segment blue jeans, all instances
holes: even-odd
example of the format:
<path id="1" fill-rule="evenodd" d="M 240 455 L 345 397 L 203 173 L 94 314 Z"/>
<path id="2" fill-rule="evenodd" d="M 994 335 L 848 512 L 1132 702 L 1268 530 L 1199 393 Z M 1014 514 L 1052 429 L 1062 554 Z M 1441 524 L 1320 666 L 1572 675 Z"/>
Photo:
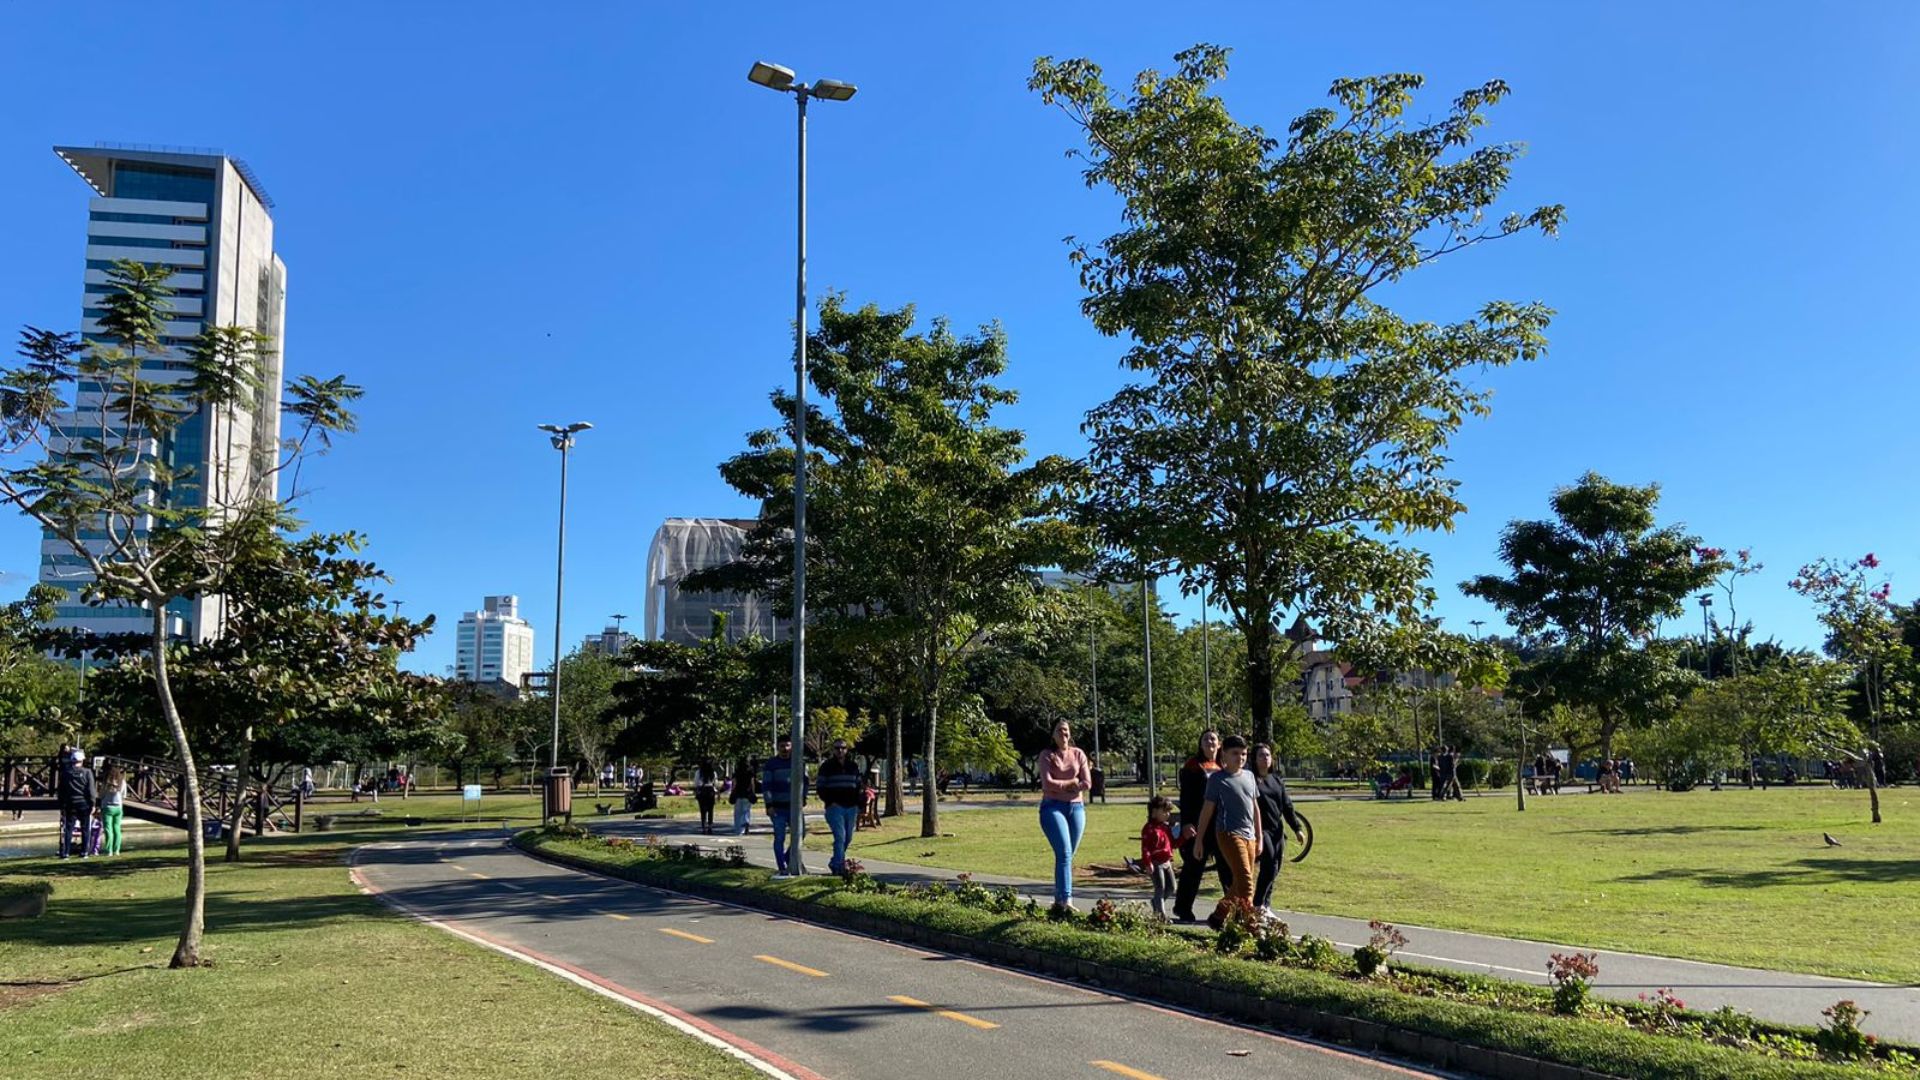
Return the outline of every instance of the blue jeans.
<path id="1" fill-rule="evenodd" d="M 791 818 L 787 803 L 783 801 L 777 810 L 769 808 L 769 816 L 773 832 L 773 850 L 778 872 L 784 874 L 788 869 L 788 849 Z M 802 833 L 804 837 L 804 810 L 802 820 Z"/>
<path id="2" fill-rule="evenodd" d="M 829 870 L 835 874 L 843 873 L 847 851 L 856 829 L 859 808 L 829 805 L 825 809 L 826 822 L 832 834 L 833 853 L 829 863 Z"/>
<path id="3" fill-rule="evenodd" d="M 1072 886 L 1072 858 L 1084 831 L 1085 823 L 1085 803 L 1043 798 L 1039 808 L 1040 825 L 1054 853 L 1054 900 L 1057 905 L 1071 902 Z"/>

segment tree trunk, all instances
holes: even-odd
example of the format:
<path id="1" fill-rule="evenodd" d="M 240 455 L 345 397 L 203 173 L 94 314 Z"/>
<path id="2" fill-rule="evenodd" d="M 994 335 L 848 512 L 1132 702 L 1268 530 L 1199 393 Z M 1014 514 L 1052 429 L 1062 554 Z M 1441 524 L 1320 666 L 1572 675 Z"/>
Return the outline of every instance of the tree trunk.
<path id="1" fill-rule="evenodd" d="M 1862 759 L 1864 764 L 1871 811 L 1871 822 L 1875 824 L 1883 823 L 1877 781 L 1871 759 Z"/>
<path id="2" fill-rule="evenodd" d="M 252 754 L 253 728 L 249 724 L 243 734 L 243 740 L 234 774 L 237 791 L 227 821 L 227 832 L 224 862 L 240 862 L 240 835 L 241 827 L 248 805 L 246 793 Z"/>
<path id="3" fill-rule="evenodd" d="M 1247 658 L 1247 673 L 1250 713 L 1255 743 L 1270 742 L 1272 738 L 1274 707 L 1274 673 L 1272 655 L 1274 632 L 1270 618 L 1262 616 L 1248 620 L 1246 636 Z"/>
<path id="4" fill-rule="evenodd" d="M 197 770 L 183 722 L 171 693 L 167 663 L 166 611 L 163 602 L 152 601 L 152 653 L 156 692 L 182 771 L 182 803 L 187 818 L 188 864 L 185 919 L 181 934 L 169 964 L 171 968 L 195 967 L 201 964 L 201 948 L 204 931 L 205 881 L 205 851 L 200 787 Z"/>
<path id="5" fill-rule="evenodd" d="M 893 818 L 904 813 L 904 734 L 903 709 L 897 701 L 889 711 L 887 722 L 887 744 L 888 776 L 886 784 L 886 815 Z"/>
<path id="6" fill-rule="evenodd" d="M 936 741 L 939 711 L 936 692 L 927 695 L 924 773 L 922 780 L 922 838 L 938 837 L 938 797 Z"/>

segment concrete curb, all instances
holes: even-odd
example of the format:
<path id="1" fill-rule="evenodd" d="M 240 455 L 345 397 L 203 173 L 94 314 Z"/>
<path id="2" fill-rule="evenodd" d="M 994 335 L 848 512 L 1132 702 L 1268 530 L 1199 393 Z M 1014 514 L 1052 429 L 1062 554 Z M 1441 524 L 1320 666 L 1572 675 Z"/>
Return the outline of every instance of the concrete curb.
<path id="1" fill-rule="evenodd" d="M 1001 942 L 989 942 L 863 913 L 845 912 L 784 897 L 718 887 L 648 873 L 636 867 L 633 876 L 610 874 L 601 866 L 523 847 L 516 837 L 508 842 L 521 854 L 570 869 L 796 919 L 964 957 L 1005 968 L 1205 1014 L 1240 1024 L 1269 1028 L 1283 1034 L 1307 1036 L 1369 1054 L 1379 1054 L 1499 1080 L 1624 1080 L 1617 1076 L 1489 1048 L 1390 1025 L 1197 983 L 1169 981 L 1165 976 L 1122 969 L 1056 953 L 1032 953 Z"/>

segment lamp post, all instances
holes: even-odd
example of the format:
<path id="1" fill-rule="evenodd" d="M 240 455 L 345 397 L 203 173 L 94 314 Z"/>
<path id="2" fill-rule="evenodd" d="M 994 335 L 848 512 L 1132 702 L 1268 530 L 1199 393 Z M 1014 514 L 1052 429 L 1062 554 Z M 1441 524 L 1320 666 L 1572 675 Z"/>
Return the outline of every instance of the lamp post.
<path id="1" fill-rule="evenodd" d="M 801 845 L 804 832 L 803 818 L 805 709 L 805 637 L 806 463 L 807 303 L 806 280 L 806 108 L 810 97 L 836 102 L 850 100 L 858 90 L 854 85 L 831 79 L 819 79 L 811 84 L 796 82 L 792 69 L 756 60 L 748 75 L 749 81 L 775 91 L 793 94 L 797 105 L 797 220 L 795 347 L 796 408 L 795 421 L 794 560 L 791 706 L 793 735 L 789 822 L 789 870 L 794 877 L 805 874 Z"/>
<path id="2" fill-rule="evenodd" d="M 554 619 L 554 642 L 550 688 L 552 723 L 550 767 L 558 768 L 560 724 L 562 630 L 561 626 L 564 583 L 564 553 L 567 483 L 569 451 L 574 444 L 576 434 L 594 426 L 588 422 L 575 422 L 567 425 L 541 424 L 538 429 L 549 433 L 551 444 L 560 454 L 560 475 L 558 529 L 556 560 L 556 595 Z"/>
<path id="3" fill-rule="evenodd" d="M 1101 744 L 1097 655 L 1097 613 L 1089 625 L 1090 691 L 1091 695 L 1094 753 L 1093 758 L 1095 770 L 1101 768 Z M 1104 782 L 1101 789 L 1101 802 L 1106 802 Z"/>
<path id="4" fill-rule="evenodd" d="M 1157 794 L 1157 749 L 1155 733 L 1155 716 L 1153 690 L 1153 671 L 1151 641 L 1151 628 L 1152 622 L 1150 577 L 1143 576 L 1140 583 L 1143 635 L 1143 656 L 1145 672 L 1144 685 L 1148 740 L 1148 760 L 1147 779 L 1149 796 Z"/>

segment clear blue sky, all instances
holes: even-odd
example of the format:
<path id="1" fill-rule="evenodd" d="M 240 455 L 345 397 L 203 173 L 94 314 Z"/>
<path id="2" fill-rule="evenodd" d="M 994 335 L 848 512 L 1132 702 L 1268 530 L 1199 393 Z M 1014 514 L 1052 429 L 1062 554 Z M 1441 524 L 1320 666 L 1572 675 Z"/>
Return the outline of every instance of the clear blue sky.
<path id="1" fill-rule="evenodd" d="M 1914 177 L 1920 173 L 1920 66 L 1912 62 L 1920 9 L 1904 4 L 1590 4 L 1220 5 L 1101 4 L 712 6 L 258 3 L 5 5 L 0 21 L 0 204 L 8 209 L 0 324 L 77 325 L 87 190 L 48 147 L 101 140 L 216 146 L 250 161 L 277 202 L 277 243 L 289 267 L 288 366 L 366 385 L 362 430 L 313 467 L 312 526 L 366 531 L 408 609 L 444 620 L 414 666 L 440 672 L 452 661 L 452 622 L 486 593 L 515 592 L 550 649 L 556 458 L 535 423 L 591 419 L 574 462 L 566 634 L 569 647 L 615 612 L 640 613 L 646 544 L 663 517 L 749 513 L 713 468 L 769 417 L 765 393 L 788 377 L 793 185 L 792 104 L 743 80 L 755 57 L 860 84 L 853 103 L 816 106 L 812 143 L 812 281 L 862 302 L 913 303 L 967 326 L 998 318 L 1010 333 L 1016 421 L 1039 452 L 1078 452 L 1080 415 L 1118 383 L 1118 344 L 1090 332 L 1060 238 L 1111 232 L 1115 208 L 1062 157 L 1076 133 L 1023 87 L 1035 55 L 1091 55 L 1122 79 L 1199 40 L 1236 49 L 1226 95 L 1238 115 L 1279 130 L 1342 76 L 1411 69 L 1429 76 L 1429 109 L 1492 76 L 1514 87 L 1488 134 L 1531 144 L 1512 189 L 1515 205 L 1559 200 L 1570 210 L 1561 240 L 1514 240 L 1422 273 L 1397 299 L 1422 317 L 1458 318 L 1487 298 L 1541 299 L 1559 311 L 1546 361 L 1494 374 L 1495 416 L 1470 426 L 1454 446 L 1469 512 L 1454 534 L 1429 539 L 1449 627 L 1492 616 L 1453 587 L 1490 566 L 1505 521 L 1544 513 L 1548 491 L 1588 470 L 1665 487 L 1664 511 L 1722 547 L 1752 546 L 1769 568 L 1740 597 L 1762 634 L 1815 645 L 1812 615 L 1784 586 L 1795 565 L 1822 554 L 1880 553 L 1904 597 L 1920 591 L 1909 461 L 1915 456 Z M 22 592 L 38 562 L 35 530 L 0 521 L 0 595 Z"/>

